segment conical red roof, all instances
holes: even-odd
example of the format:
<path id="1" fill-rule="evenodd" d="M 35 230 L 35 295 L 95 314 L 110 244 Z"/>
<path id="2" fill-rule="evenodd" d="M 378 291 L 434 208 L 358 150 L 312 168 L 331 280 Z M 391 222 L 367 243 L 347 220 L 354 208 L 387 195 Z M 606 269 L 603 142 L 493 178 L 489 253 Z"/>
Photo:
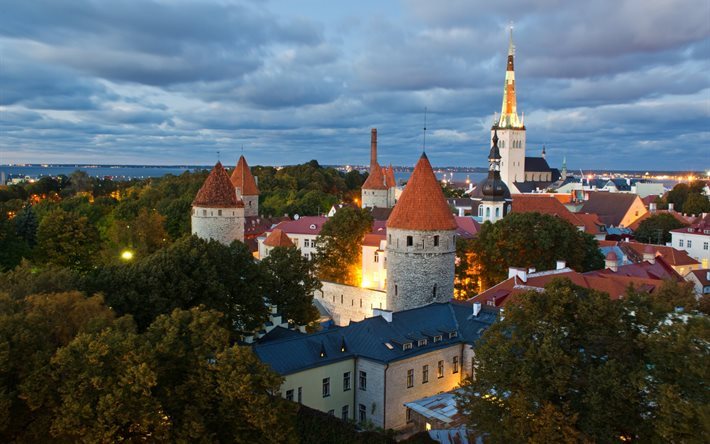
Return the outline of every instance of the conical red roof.
<path id="1" fill-rule="evenodd" d="M 426 154 L 423 153 L 391 214 L 387 222 L 387 227 L 412 230 L 432 231 L 445 230 L 455 230 L 457 226 L 455 219 L 444 196 L 439 183 L 436 178 Z"/>
<path id="2" fill-rule="evenodd" d="M 383 190 L 387 189 L 385 181 L 385 177 L 383 173 L 382 169 L 379 164 L 376 162 L 370 166 L 370 172 L 368 177 L 362 186 L 363 189 L 374 190 Z"/>
<path id="3" fill-rule="evenodd" d="M 264 245 L 272 247 L 291 247 L 295 245 L 288 236 L 281 229 L 277 228 L 270 233 L 264 241 Z"/>
<path id="4" fill-rule="evenodd" d="M 192 206 L 198 207 L 217 208 L 234 208 L 243 206 L 242 202 L 238 201 L 234 188 L 232 185 L 228 174 L 219 161 L 211 171 L 192 203 Z"/>
<path id="5" fill-rule="evenodd" d="M 258 195 L 260 194 L 254 177 L 251 172 L 243 155 L 239 159 L 237 164 L 231 176 L 231 182 L 233 186 L 241 189 L 241 195 Z"/>
<path id="6" fill-rule="evenodd" d="M 389 188 L 396 187 L 396 180 L 394 175 L 394 171 L 392 166 L 390 163 L 390 165 L 386 170 L 385 178 L 386 180 L 386 186 Z"/>

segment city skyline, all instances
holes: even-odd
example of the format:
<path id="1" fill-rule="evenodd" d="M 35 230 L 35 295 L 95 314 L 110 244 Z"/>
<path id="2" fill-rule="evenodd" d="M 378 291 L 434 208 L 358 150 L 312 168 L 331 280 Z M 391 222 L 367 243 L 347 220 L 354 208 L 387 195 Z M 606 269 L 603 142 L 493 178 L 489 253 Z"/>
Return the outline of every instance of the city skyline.
<path id="1" fill-rule="evenodd" d="M 569 165 L 595 169 L 678 170 L 707 170 L 710 106 L 710 23 L 710 3 L 687 0 L 681 5 L 662 2 L 597 2 L 587 6 L 552 0 L 546 2 L 512 1 L 494 4 L 453 0 L 442 4 L 414 0 L 380 4 L 374 1 L 336 5 L 319 1 L 221 2 L 124 2 L 101 9 L 95 3 L 81 0 L 68 3 L 41 2 L 11 4 L 0 20 L 0 85 L 0 163 L 41 163 L 208 164 L 218 156 L 229 163 L 243 151 L 252 164 L 293 164 L 315 159 L 324 164 L 366 164 L 371 126 L 379 129 L 381 162 L 411 167 L 421 153 L 425 106 L 427 110 L 427 152 L 435 165 L 484 166 L 493 112 L 500 112 L 509 22 L 514 23 L 518 104 L 526 119 L 529 155 L 537 155 L 545 144 L 550 165 L 558 168 L 564 155 Z"/>

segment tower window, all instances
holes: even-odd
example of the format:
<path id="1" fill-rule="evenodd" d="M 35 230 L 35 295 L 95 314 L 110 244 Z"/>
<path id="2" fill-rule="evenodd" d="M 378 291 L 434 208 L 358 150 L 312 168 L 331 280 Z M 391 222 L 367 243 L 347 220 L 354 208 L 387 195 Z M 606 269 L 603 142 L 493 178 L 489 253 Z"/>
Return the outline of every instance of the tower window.
<path id="1" fill-rule="evenodd" d="M 218 216 L 222 216 L 222 210 L 218 210 Z"/>
<path id="2" fill-rule="evenodd" d="M 434 245 L 435 247 L 439 246 L 439 235 L 435 235 L 433 241 L 434 239 Z"/>
<path id="3" fill-rule="evenodd" d="M 413 246 L 413 237 L 411 236 L 407 236 L 406 239 L 406 246 L 411 247 L 409 246 Z"/>
<path id="4" fill-rule="evenodd" d="M 398 287 L 395 283 L 395 296 L 399 295 L 398 294 Z"/>
<path id="5" fill-rule="evenodd" d="M 207 215 L 207 211 L 203 209 L 203 216 L 206 216 Z"/>
<path id="6" fill-rule="evenodd" d="M 432 299 L 434 300 L 436 299 L 437 291 L 437 284 L 434 284 L 432 292 Z"/>

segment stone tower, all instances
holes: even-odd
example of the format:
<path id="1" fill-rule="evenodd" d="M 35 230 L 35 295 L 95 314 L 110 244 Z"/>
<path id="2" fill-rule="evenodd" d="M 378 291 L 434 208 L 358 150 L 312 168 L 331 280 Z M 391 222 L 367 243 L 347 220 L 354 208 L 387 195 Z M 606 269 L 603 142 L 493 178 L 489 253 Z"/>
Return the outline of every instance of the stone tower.
<path id="1" fill-rule="evenodd" d="M 362 208 L 369 208 L 376 207 L 385 208 L 389 207 L 389 194 L 385 176 L 382 169 L 377 160 L 377 131 L 374 127 L 371 131 L 371 154 L 369 175 L 362 186 L 361 193 Z"/>
<path id="2" fill-rule="evenodd" d="M 391 163 L 387 169 L 386 168 L 385 175 L 385 180 L 388 191 L 388 208 L 394 207 L 396 200 L 396 181 L 393 168 Z"/>
<path id="3" fill-rule="evenodd" d="M 228 174 L 220 162 L 216 163 L 192 203 L 191 225 L 193 234 L 206 240 L 214 239 L 228 246 L 234 240 L 244 241 L 244 204 L 238 200 Z"/>
<path id="4" fill-rule="evenodd" d="M 406 186 L 392 212 L 387 222 L 387 308 L 393 311 L 399 311 L 424 305 L 433 302 L 444 302 L 450 300 L 453 296 L 455 256 L 455 234 L 457 225 L 426 155 L 422 154 Z"/>
<path id="5" fill-rule="evenodd" d="M 511 209 L 512 199 L 508 188 L 501 178 L 500 171 L 501 155 L 498 146 L 499 141 L 495 130 L 489 155 L 489 170 L 487 179 L 481 183 L 481 189 L 483 196 L 478 211 L 481 222 L 489 221 L 494 223 L 503 218 Z"/>
<path id="6" fill-rule="evenodd" d="M 500 118 L 495 121 L 491 130 L 491 142 L 494 134 L 497 130 L 501 158 L 500 167 L 500 176 L 510 190 L 516 190 L 513 182 L 525 182 L 525 164 L 526 132 L 523 120 L 518 117 L 515 85 L 514 56 L 515 49 L 513 43 L 511 26 L 504 88 L 502 108 Z"/>
<path id="7" fill-rule="evenodd" d="M 255 179 L 251 172 L 249 167 L 243 155 L 239 159 L 235 169 L 232 174 L 231 178 L 231 182 L 235 189 L 237 199 L 244 203 L 244 215 L 247 217 L 258 216 L 259 190 Z"/>

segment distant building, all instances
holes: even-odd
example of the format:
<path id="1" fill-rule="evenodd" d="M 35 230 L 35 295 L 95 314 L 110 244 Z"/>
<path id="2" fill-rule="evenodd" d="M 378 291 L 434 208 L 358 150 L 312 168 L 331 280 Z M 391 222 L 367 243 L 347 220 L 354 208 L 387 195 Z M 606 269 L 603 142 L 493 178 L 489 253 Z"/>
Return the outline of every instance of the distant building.
<path id="1" fill-rule="evenodd" d="M 259 190 L 255 179 L 251 172 L 244 156 L 241 155 L 230 179 L 232 184 L 235 188 L 237 199 L 242 201 L 244 204 L 245 217 L 253 217 L 258 216 Z"/>
<path id="2" fill-rule="evenodd" d="M 585 192 L 585 200 L 579 212 L 596 214 L 603 223 L 608 227 L 628 227 L 638 219 L 644 216 L 648 211 L 639 197 L 635 194 L 602 192 L 591 192 Z"/>
<path id="3" fill-rule="evenodd" d="M 489 169 L 488 176 L 480 185 L 482 198 L 478 207 L 478 217 L 481 222 L 489 221 L 494 223 L 501 219 L 511 211 L 511 196 L 507 185 L 501 178 L 500 170 L 501 166 L 501 156 L 498 145 L 499 140 L 495 129 L 491 149 L 489 155 Z"/>
<path id="4" fill-rule="evenodd" d="M 689 272 L 685 277 L 686 281 L 690 282 L 693 284 L 695 291 L 698 296 L 710 294 L 710 269 L 697 269 Z"/>
<path id="5" fill-rule="evenodd" d="M 277 229 L 282 233 L 277 235 L 282 243 L 284 234 L 301 252 L 305 258 L 312 259 L 317 251 L 317 239 L 323 226 L 328 218 L 324 216 L 305 216 L 297 217 L 293 220 L 282 221 L 271 230 L 264 233 L 265 235 L 258 238 L 259 250 L 259 257 L 262 259 L 268 256 L 271 247 L 276 246 L 268 244 L 276 242 L 274 233 Z"/>
<path id="6" fill-rule="evenodd" d="M 377 129 L 373 128 L 371 131 L 371 148 L 369 176 L 361 187 L 361 194 L 362 208 L 390 208 L 394 206 L 396 194 L 396 186 L 393 167 L 384 168 L 379 165 L 377 158 Z"/>
<path id="7" fill-rule="evenodd" d="M 701 262 L 701 268 L 705 269 L 710 268 L 710 215 L 705 214 L 700 221 L 688 227 L 671 230 L 672 244 L 673 247 L 687 252 L 689 256 Z"/>

